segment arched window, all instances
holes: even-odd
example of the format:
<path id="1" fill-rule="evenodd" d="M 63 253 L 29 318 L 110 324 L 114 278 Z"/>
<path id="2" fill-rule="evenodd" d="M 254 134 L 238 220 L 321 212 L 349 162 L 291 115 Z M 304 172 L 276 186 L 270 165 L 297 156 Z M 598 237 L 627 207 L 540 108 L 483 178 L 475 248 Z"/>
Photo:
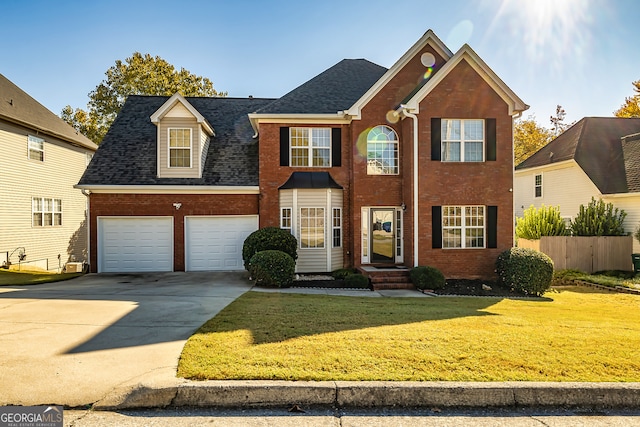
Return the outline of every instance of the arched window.
<path id="1" fill-rule="evenodd" d="M 372 175 L 395 175 L 399 173 L 398 156 L 398 147 L 399 143 L 397 134 L 392 128 L 383 125 L 379 125 L 370 130 L 367 136 L 367 174 Z"/>

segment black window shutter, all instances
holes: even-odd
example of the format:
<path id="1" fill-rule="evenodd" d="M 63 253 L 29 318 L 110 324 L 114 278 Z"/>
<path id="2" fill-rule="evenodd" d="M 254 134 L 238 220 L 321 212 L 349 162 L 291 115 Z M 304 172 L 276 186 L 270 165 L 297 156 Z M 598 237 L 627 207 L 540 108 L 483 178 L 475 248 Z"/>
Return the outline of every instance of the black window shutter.
<path id="1" fill-rule="evenodd" d="M 332 128 L 332 132 L 331 136 L 332 140 L 332 166 L 337 167 L 341 166 L 341 128 Z"/>
<path id="2" fill-rule="evenodd" d="M 498 206 L 487 206 L 487 248 L 497 248 L 497 214 Z"/>
<path id="3" fill-rule="evenodd" d="M 496 119 L 485 119 L 486 144 L 486 161 L 496 161 L 497 154 L 496 139 Z"/>
<path id="4" fill-rule="evenodd" d="M 441 161 L 441 118 L 431 118 L 431 161 Z"/>
<path id="5" fill-rule="evenodd" d="M 432 248 L 442 248 L 442 210 L 441 206 L 432 206 Z"/>
<path id="6" fill-rule="evenodd" d="M 289 127 L 280 127 L 280 166 L 289 166 Z"/>

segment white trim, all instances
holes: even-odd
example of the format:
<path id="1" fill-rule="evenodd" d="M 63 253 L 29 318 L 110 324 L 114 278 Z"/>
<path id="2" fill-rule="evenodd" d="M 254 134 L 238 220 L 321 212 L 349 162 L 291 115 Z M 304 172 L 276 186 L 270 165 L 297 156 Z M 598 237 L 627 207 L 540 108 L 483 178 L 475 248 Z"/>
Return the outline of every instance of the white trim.
<path id="1" fill-rule="evenodd" d="M 252 127 L 257 134 L 259 130 L 259 123 L 272 124 L 280 124 L 284 123 L 291 124 L 303 124 L 307 125 L 318 124 L 347 124 L 351 123 L 352 119 L 346 116 L 343 111 L 330 114 L 268 114 L 252 113 L 248 114 Z"/>
<path id="2" fill-rule="evenodd" d="M 405 66 L 421 50 L 428 45 L 432 47 L 437 53 L 447 61 L 453 56 L 452 52 L 446 46 L 435 34 L 432 30 L 428 30 L 381 78 L 346 112 L 356 120 L 361 119 L 361 112 L 368 102 L 372 100 L 378 92 L 388 84 Z"/>
<path id="3" fill-rule="evenodd" d="M 27 149 L 28 159 L 37 161 L 41 162 L 45 162 L 45 139 L 29 134 L 27 140 L 28 144 Z M 35 158 L 31 156 L 31 150 L 41 153 L 42 159 Z M 32 148 L 32 143 L 41 145 L 41 148 Z"/>
<path id="4" fill-rule="evenodd" d="M 332 163 L 333 155 L 332 151 L 333 145 L 331 128 L 325 127 L 289 127 L 289 161 L 288 163 L 291 168 L 329 168 L 333 166 Z M 293 165 L 293 161 L 292 152 L 294 148 L 297 149 L 307 149 L 307 165 Z M 320 130 L 327 131 L 329 140 L 329 146 L 327 147 L 316 145 L 314 144 L 313 131 L 316 130 Z M 306 136 L 308 142 L 308 146 L 292 146 L 292 139 L 294 129 L 299 131 L 304 130 L 307 135 Z M 328 150 L 329 154 L 328 159 L 329 164 L 316 166 L 314 164 L 314 150 Z"/>
<path id="5" fill-rule="evenodd" d="M 210 136 L 215 136 L 215 131 L 207 121 L 181 94 L 177 92 L 173 95 L 157 110 L 150 116 L 151 123 L 158 124 L 166 114 L 179 102 L 195 117 L 197 122 L 205 129 Z"/>
<path id="6" fill-rule="evenodd" d="M 533 196 L 534 200 L 537 199 L 543 199 L 544 195 L 543 187 L 544 185 L 544 180 L 543 173 L 541 170 L 539 173 L 535 173 L 533 176 Z M 539 175 L 540 177 L 540 196 L 537 196 L 536 191 L 536 190 L 538 186 L 536 180 L 536 179 Z"/>
<path id="7" fill-rule="evenodd" d="M 404 105 L 414 113 L 419 113 L 419 104 L 441 81 L 445 79 L 453 69 L 464 60 L 480 75 L 505 102 L 509 107 L 509 115 L 516 116 L 529 108 L 488 66 L 466 43 L 458 51 L 439 71 Z"/>
<path id="8" fill-rule="evenodd" d="M 259 186 L 194 186 L 182 185 L 178 186 L 166 185 L 75 185 L 74 188 L 88 190 L 94 193 L 129 194 L 260 194 Z"/>
<path id="9" fill-rule="evenodd" d="M 574 165 L 580 167 L 578 163 L 573 159 L 562 161 L 543 165 L 520 169 L 514 169 L 514 175 L 522 175 L 527 174 L 541 170 L 545 170 L 547 171 L 565 168 L 570 167 Z"/>

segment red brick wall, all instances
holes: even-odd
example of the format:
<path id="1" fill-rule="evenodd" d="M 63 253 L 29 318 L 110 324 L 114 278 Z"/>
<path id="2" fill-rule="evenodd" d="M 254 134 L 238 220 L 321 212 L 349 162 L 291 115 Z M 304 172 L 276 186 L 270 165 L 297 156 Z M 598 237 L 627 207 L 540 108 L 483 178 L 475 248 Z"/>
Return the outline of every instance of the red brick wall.
<path id="1" fill-rule="evenodd" d="M 97 272 L 97 217 L 108 216 L 174 216 L 174 271 L 184 271 L 185 267 L 184 236 L 184 217 L 198 215 L 258 215 L 258 195 L 238 195 L 176 194 L 114 194 L 92 193 L 90 197 L 90 238 L 91 254 L 90 259 L 92 272 Z M 182 203 L 178 211 L 172 203 Z"/>

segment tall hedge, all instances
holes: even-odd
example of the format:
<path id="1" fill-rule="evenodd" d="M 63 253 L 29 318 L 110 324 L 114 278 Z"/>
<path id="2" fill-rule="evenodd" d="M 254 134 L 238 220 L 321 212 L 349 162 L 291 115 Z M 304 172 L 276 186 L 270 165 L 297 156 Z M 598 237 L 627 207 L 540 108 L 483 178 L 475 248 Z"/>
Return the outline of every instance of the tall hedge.
<path id="1" fill-rule="evenodd" d="M 581 205 L 577 217 L 572 221 L 571 228 L 572 234 L 578 236 L 621 236 L 626 234 L 623 224 L 627 215 L 625 211 L 614 208 L 612 203 L 605 204 L 600 198 L 597 202 L 593 196 L 588 206 Z"/>
<path id="2" fill-rule="evenodd" d="M 561 216 L 559 207 L 547 207 L 543 205 L 537 210 L 532 204 L 529 208 L 524 211 L 524 217 L 516 219 L 516 227 L 515 231 L 518 238 L 533 240 L 537 240 L 544 236 L 560 236 L 569 234 L 565 223 Z"/>
<path id="3" fill-rule="evenodd" d="M 244 241 L 242 253 L 245 269 L 249 270 L 248 265 L 250 260 L 256 253 L 267 250 L 278 250 L 287 253 L 295 262 L 297 259 L 297 240 L 289 231 L 275 227 L 265 227 L 250 234 Z"/>
<path id="4" fill-rule="evenodd" d="M 514 289 L 532 295 L 541 295 L 551 287 L 554 269 L 553 262 L 546 254 L 527 248 L 512 248 L 501 253 L 496 260 L 496 271 L 498 275 L 500 284 L 505 287 Z"/>

